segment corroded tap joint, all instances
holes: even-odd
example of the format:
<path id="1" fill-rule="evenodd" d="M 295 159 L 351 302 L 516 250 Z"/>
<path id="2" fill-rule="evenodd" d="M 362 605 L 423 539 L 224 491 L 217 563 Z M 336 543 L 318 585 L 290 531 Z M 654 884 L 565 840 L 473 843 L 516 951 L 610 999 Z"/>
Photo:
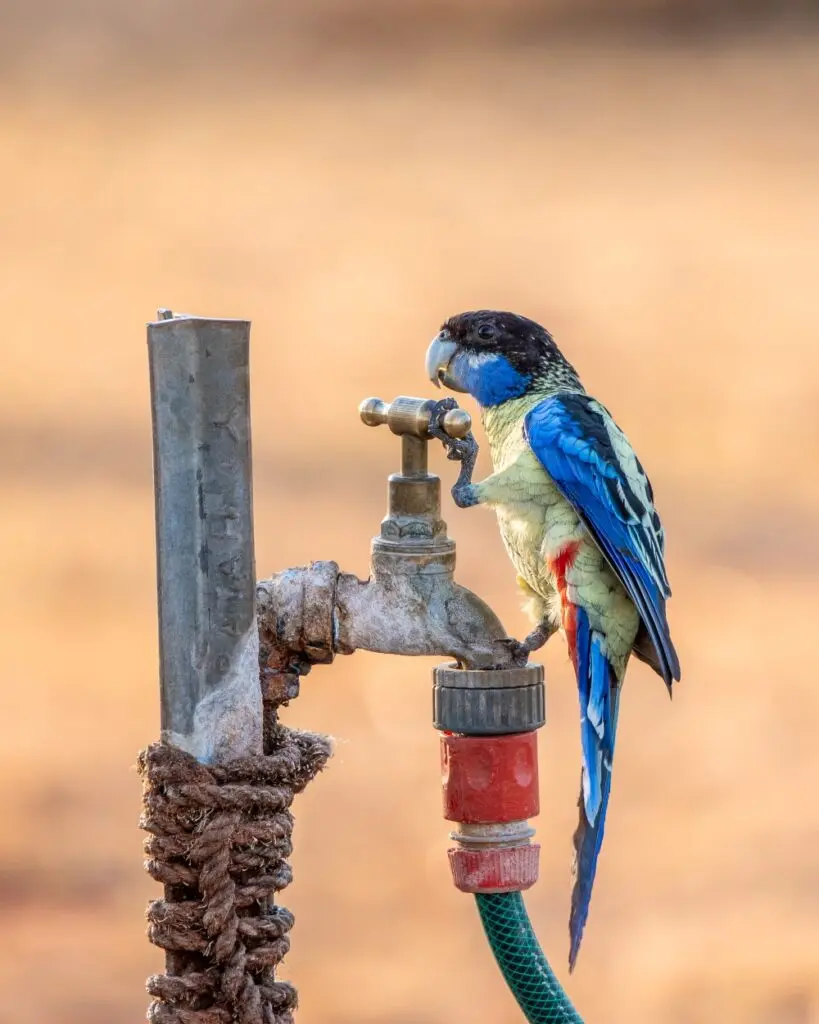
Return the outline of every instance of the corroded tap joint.
<path id="1" fill-rule="evenodd" d="M 339 566 L 333 561 L 317 561 L 308 566 L 287 569 L 257 584 L 256 596 L 257 612 L 259 622 L 262 668 L 282 672 L 289 667 L 290 656 L 299 655 L 305 664 L 331 663 L 336 652 L 334 632 Z"/>

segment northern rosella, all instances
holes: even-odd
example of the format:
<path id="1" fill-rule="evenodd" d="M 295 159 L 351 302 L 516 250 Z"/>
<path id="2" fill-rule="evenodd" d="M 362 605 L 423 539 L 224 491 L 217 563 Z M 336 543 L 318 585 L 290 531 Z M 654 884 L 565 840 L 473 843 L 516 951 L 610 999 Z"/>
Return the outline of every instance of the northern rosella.
<path id="1" fill-rule="evenodd" d="M 582 768 L 578 826 L 574 836 L 575 878 L 571 902 L 569 967 L 573 970 L 587 917 L 608 804 L 619 700 L 627 664 L 632 653 L 652 667 L 670 688 L 681 672 L 666 618 L 666 600 L 671 594 L 664 562 L 664 535 L 648 478 L 626 437 L 603 405 L 586 393 L 573 366 L 564 357 L 548 332 L 532 320 L 509 312 L 472 311 L 448 319 L 426 353 L 430 380 L 476 398 L 490 447 L 494 473 L 479 483 L 471 482 L 478 448 L 473 438 L 455 442 L 439 429 L 434 431 L 462 466 L 452 496 L 460 508 L 481 504 L 496 508 L 502 537 L 527 600 L 526 610 L 536 627 L 523 642 L 511 641 L 515 657 L 523 662 L 562 626 L 577 680 L 580 702 Z M 440 415 L 455 404 L 452 398 L 439 403 Z"/>

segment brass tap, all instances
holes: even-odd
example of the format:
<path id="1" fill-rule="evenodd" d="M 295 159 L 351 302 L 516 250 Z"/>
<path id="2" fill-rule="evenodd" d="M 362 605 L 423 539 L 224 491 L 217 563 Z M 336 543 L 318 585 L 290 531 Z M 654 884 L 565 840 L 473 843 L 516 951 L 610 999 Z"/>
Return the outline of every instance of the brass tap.
<path id="1" fill-rule="evenodd" d="M 441 499 L 440 478 L 428 472 L 428 444 L 432 437 L 430 430 L 431 418 L 437 403 L 433 400 L 400 396 L 390 403 L 370 397 L 358 407 L 362 421 L 369 426 L 387 425 L 392 432 L 402 438 L 401 471 L 390 476 L 388 482 L 388 512 L 381 525 L 380 535 L 372 540 L 372 573 L 377 576 L 385 572 L 436 574 L 454 572 L 456 544 L 446 535 L 446 524 L 441 517 Z M 453 438 L 465 438 L 473 425 L 469 413 L 458 408 L 447 412 L 441 422 L 442 429 Z"/>
<path id="2" fill-rule="evenodd" d="M 388 512 L 371 544 L 371 575 L 367 581 L 339 571 L 336 563 L 325 562 L 282 573 L 258 585 L 258 607 L 265 649 L 270 652 L 269 665 L 278 668 L 282 660 L 275 652 L 299 652 L 311 662 L 329 662 L 336 653 L 348 654 L 358 649 L 394 654 L 447 656 L 472 669 L 513 667 L 507 634 L 495 613 L 476 595 L 454 581 L 455 545 L 441 516 L 441 479 L 428 471 L 428 442 L 434 438 L 429 429 L 437 401 L 401 395 L 389 404 L 378 398 L 368 398 L 358 407 L 361 420 L 368 426 L 387 425 L 401 440 L 401 470 L 388 478 Z M 471 429 L 472 419 L 464 409 L 449 410 L 441 419 L 442 429 L 453 438 L 465 438 Z"/>

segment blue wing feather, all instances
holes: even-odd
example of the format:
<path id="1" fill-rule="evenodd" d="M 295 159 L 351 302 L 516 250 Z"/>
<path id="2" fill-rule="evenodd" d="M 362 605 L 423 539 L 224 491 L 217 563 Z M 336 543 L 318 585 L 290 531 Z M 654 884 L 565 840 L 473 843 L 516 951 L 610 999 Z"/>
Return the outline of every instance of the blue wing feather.
<path id="1" fill-rule="evenodd" d="M 680 666 L 667 623 L 665 605 L 671 593 L 664 562 L 664 533 L 654 506 L 651 485 L 630 446 L 605 409 L 591 397 L 582 393 L 560 393 L 543 400 L 525 416 L 524 430 L 528 443 L 561 492 L 576 510 L 636 606 L 657 655 L 660 672 L 669 688 L 680 676 Z"/>

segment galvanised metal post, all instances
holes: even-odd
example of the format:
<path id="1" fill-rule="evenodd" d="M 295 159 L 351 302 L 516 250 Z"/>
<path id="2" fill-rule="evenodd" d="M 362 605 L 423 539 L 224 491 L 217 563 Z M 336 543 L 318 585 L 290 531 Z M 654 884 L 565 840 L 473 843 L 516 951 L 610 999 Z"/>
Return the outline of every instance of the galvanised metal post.
<path id="1" fill-rule="evenodd" d="M 148 324 L 155 483 L 162 741 L 183 748 L 205 764 L 262 752 L 262 708 L 259 675 L 259 644 L 256 618 L 249 393 L 249 321 L 209 319 L 159 310 L 159 320 Z"/>

